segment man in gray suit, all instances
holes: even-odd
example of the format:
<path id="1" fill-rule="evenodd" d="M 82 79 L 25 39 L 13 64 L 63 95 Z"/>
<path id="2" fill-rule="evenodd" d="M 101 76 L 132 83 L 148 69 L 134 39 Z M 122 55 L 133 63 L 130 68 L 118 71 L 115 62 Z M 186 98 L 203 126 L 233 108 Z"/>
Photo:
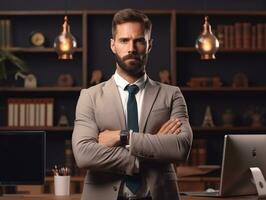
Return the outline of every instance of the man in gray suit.
<path id="1" fill-rule="evenodd" d="M 87 169 L 82 196 L 82 200 L 175 200 L 179 199 L 177 183 L 177 177 L 175 171 L 175 164 L 184 161 L 188 156 L 192 142 L 192 133 L 188 118 L 186 103 L 178 87 L 167 85 L 153 81 L 147 75 L 145 71 L 148 55 L 152 47 L 151 30 L 152 26 L 150 21 L 146 15 L 139 11 L 131 9 L 125 9 L 115 13 L 112 24 L 112 38 L 109 43 L 116 60 L 116 72 L 109 80 L 87 89 L 82 89 L 76 108 L 76 117 L 72 140 L 74 156 L 79 167 Z"/>

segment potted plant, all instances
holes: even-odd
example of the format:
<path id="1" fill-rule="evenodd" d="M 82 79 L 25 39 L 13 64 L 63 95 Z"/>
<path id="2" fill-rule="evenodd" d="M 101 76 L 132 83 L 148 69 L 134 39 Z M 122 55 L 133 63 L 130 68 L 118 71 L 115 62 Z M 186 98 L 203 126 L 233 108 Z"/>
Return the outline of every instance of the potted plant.
<path id="1" fill-rule="evenodd" d="M 0 50 L 0 79 L 3 82 L 8 80 L 10 75 L 12 75 L 19 71 L 22 72 L 27 72 L 28 70 L 26 63 L 24 61 L 8 51 L 2 50 Z"/>

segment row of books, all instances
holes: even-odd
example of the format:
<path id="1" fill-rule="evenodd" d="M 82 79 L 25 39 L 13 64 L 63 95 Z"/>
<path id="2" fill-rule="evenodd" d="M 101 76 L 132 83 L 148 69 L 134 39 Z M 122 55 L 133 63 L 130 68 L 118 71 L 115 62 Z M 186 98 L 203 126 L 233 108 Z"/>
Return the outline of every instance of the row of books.
<path id="1" fill-rule="evenodd" d="M 217 25 L 217 27 L 216 34 L 219 41 L 221 47 L 226 48 L 232 48 L 257 49 L 261 49 L 266 48 L 266 24 L 260 23 L 253 25 L 250 23 L 234 23 L 236 24 L 228 25 Z"/>
<path id="2" fill-rule="evenodd" d="M 6 48 L 11 46 L 11 20 L 4 19 L 6 20 L 0 20 L 0 48 Z"/>
<path id="3" fill-rule="evenodd" d="M 54 99 L 52 98 L 9 98 L 7 103 L 8 105 L 8 126 L 11 127 L 51 127 L 53 126 L 54 106 Z"/>
<path id="4" fill-rule="evenodd" d="M 193 166 L 206 165 L 207 163 L 207 140 L 205 139 L 195 139 L 193 142 L 192 148 L 190 154 L 187 164 Z"/>

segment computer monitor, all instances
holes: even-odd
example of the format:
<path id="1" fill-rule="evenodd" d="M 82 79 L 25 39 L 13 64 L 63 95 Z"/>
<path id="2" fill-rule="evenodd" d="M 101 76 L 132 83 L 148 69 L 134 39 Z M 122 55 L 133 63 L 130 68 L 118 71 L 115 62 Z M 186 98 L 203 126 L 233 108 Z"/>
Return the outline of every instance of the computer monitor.
<path id="1" fill-rule="evenodd" d="M 45 172 L 46 156 L 46 135 L 44 131 L 0 131 L 0 186 L 17 185 L 40 185 L 44 183 Z"/>
<path id="2" fill-rule="evenodd" d="M 258 167 L 261 171 L 264 177 L 266 177 L 266 134 L 249 134 L 245 135 L 225 135 L 224 145 L 223 160 L 221 176 L 220 189 L 221 196 L 235 196 L 241 195 L 258 194 L 254 183 L 253 177 L 250 170 L 251 167 Z M 265 190 L 265 184 L 263 189 Z"/>

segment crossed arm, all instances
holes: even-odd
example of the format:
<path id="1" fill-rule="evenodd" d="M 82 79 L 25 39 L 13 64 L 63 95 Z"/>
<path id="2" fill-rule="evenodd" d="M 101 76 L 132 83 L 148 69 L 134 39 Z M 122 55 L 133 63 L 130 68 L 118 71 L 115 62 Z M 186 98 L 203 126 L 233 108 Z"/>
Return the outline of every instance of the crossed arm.
<path id="1" fill-rule="evenodd" d="M 98 141 L 99 143 L 108 147 L 112 147 L 119 146 L 120 144 L 120 130 L 116 130 L 114 131 L 110 130 L 106 130 L 100 133 L 99 134 Z M 182 125 L 181 121 L 177 118 L 173 118 L 164 123 L 161 127 L 157 134 L 161 135 L 172 134 L 176 134 L 180 133 L 181 130 L 180 127 Z"/>

